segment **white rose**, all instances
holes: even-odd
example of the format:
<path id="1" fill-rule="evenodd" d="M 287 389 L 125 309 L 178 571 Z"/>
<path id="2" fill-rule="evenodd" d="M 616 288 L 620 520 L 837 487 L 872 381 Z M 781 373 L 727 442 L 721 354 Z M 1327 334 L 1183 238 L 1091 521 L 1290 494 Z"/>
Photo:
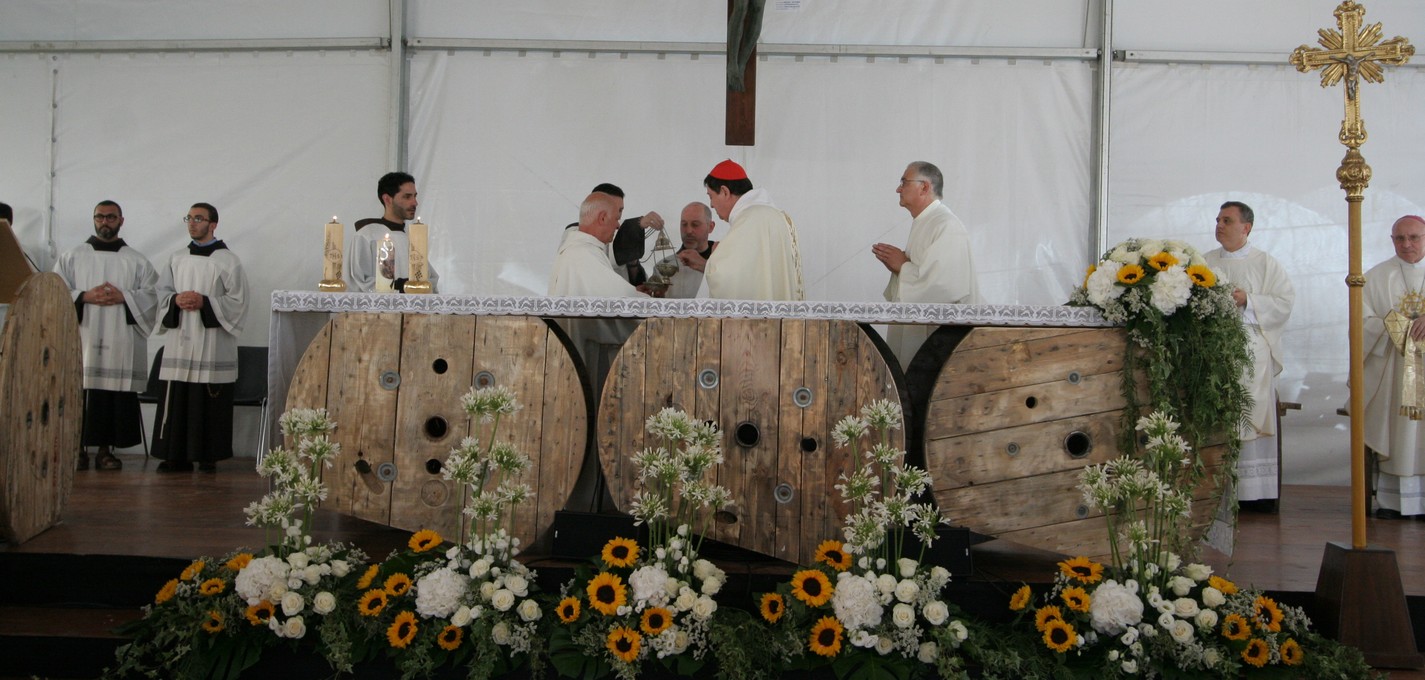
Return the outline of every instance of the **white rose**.
<path id="1" fill-rule="evenodd" d="M 472 610 L 467 606 L 462 605 L 455 611 L 450 620 L 451 625 L 462 628 L 469 625 L 473 621 Z"/>
<path id="2" fill-rule="evenodd" d="M 302 569 L 308 566 L 309 562 L 309 556 L 304 552 L 294 552 L 287 557 L 287 560 L 293 569 Z"/>
<path id="3" fill-rule="evenodd" d="M 888 636 L 883 636 L 877 640 L 875 650 L 882 655 L 888 655 L 894 648 L 894 641 Z"/>
<path id="4" fill-rule="evenodd" d="M 664 589 L 667 594 L 669 599 L 676 598 L 680 593 L 684 587 L 683 582 L 672 576 L 668 576 L 664 584 Z"/>
<path id="5" fill-rule="evenodd" d="M 1215 648 L 1209 647 L 1204 653 L 1203 658 L 1205 665 L 1209 668 L 1213 668 L 1217 666 L 1221 659 L 1219 654 Z"/>
<path id="6" fill-rule="evenodd" d="M 938 651 L 936 643 L 932 641 L 928 641 L 922 643 L 919 647 L 917 654 L 917 658 L 920 662 L 928 664 L 934 663 L 937 657 Z"/>
<path id="7" fill-rule="evenodd" d="M 1094 592 L 1090 605 L 1090 611 L 1092 626 L 1098 632 L 1111 635 L 1118 635 L 1126 629 L 1136 625 L 1142 620 L 1143 610 L 1143 602 L 1132 589 L 1110 579 L 1104 581 Z"/>
<path id="8" fill-rule="evenodd" d="M 495 624 L 491 630 L 491 637 L 494 642 L 499 645 L 509 645 L 512 636 L 510 628 L 506 622 L 500 621 Z"/>
<path id="9" fill-rule="evenodd" d="M 947 627 L 951 634 L 957 642 L 964 642 L 968 637 L 968 630 L 965 625 L 965 624 L 958 620 L 950 623 Z"/>
<path id="10" fill-rule="evenodd" d="M 1185 619 L 1195 617 L 1198 613 L 1200 609 L 1196 601 L 1188 597 L 1179 598 L 1174 601 L 1174 614 L 1180 618 Z"/>
<path id="11" fill-rule="evenodd" d="M 1157 632 L 1156 628 L 1146 623 L 1139 625 L 1138 629 L 1141 636 L 1145 638 L 1152 638 L 1156 636 Z M 1139 642 L 1135 645 L 1140 645 L 1143 643 Z"/>
<path id="12" fill-rule="evenodd" d="M 285 584 L 287 589 L 299 589 L 305 584 L 301 572 L 297 571 L 289 572 L 289 577 Z"/>
<path id="13" fill-rule="evenodd" d="M 483 600 L 489 601 L 493 596 L 497 589 L 494 583 L 490 581 L 486 581 L 481 584 L 479 591 Z"/>
<path id="14" fill-rule="evenodd" d="M 507 589 L 499 589 L 493 593 L 490 599 L 491 606 L 497 610 L 502 612 L 507 611 L 514 606 L 516 598 L 513 592 Z"/>
<path id="15" fill-rule="evenodd" d="M 913 580 L 907 579 L 901 581 L 896 587 L 894 592 L 897 600 L 904 603 L 914 602 L 920 591 L 919 585 Z"/>
<path id="16" fill-rule="evenodd" d="M 1203 589 L 1202 594 L 1202 598 L 1204 606 L 1216 608 L 1225 603 L 1225 597 L 1221 591 L 1210 586 Z"/>
<path id="17" fill-rule="evenodd" d="M 323 568 L 319 565 L 309 565 L 303 569 L 303 579 L 309 584 L 314 585 L 323 577 Z"/>
<path id="18" fill-rule="evenodd" d="M 1213 574 L 1213 569 L 1207 565 L 1199 563 L 1191 563 L 1184 569 L 1184 573 L 1190 578 L 1199 583 L 1207 580 Z"/>
<path id="19" fill-rule="evenodd" d="M 722 581 L 717 578 L 708 578 L 703 581 L 702 586 L 702 592 L 707 595 L 716 595 L 720 590 L 722 586 Z"/>
<path id="20" fill-rule="evenodd" d="M 1132 659 L 1127 659 L 1122 662 L 1121 666 L 1124 672 L 1124 673 L 1132 675 L 1137 674 L 1138 670 L 1136 660 Z"/>
<path id="21" fill-rule="evenodd" d="M 914 577 L 918 564 L 915 560 L 907 558 L 900 558 L 897 562 L 901 578 L 906 579 Z"/>
<path id="22" fill-rule="evenodd" d="M 528 583 L 525 578 L 517 574 L 510 574 L 505 577 L 505 587 L 518 597 L 525 597 L 528 593 Z"/>
<path id="23" fill-rule="evenodd" d="M 898 627 L 903 629 L 911 627 L 915 622 L 915 612 L 913 607 L 908 604 L 900 603 L 895 605 L 892 611 L 892 622 Z"/>
<path id="24" fill-rule="evenodd" d="M 286 620 L 282 626 L 282 636 L 292 639 L 299 639 L 305 636 L 306 628 L 305 623 L 302 616 L 295 616 Z"/>
<path id="25" fill-rule="evenodd" d="M 693 572 L 695 577 L 701 580 L 704 580 L 720 574 L 721 570 L 717 568 L 714 564 L 704 559 L 698 559 L 693 564 Z"/>
<path id="26" fill-rule="evenodd" d="M 280 601 L 283 596 L 290 590 L 286 581 L 276 581 L 271 584 L 268 591 L 266 599 L 270 601 Z"/>
<path id="27" fill-rule="evenodd" d="M 490 566 L 490 561 L 486 558 L 482 558 L 472 563 L 469 570 L 469 574 L 472 579 L 479 579 L 489 572 Z"/>
<path id="28" fill-rule="evenodd" d="M 300 613 L 305 606 L 305 600 L 299 593 L 290 591 L 285 593 L 281 600 L 281 607 L 285 616 L 291 617 Z"/>
<path id="29" fill-rule="evenodd" d="M 674 654 L 681 654 L 686 651 L 691 642 L 691 639 L 687 632 L 682 630 L 677 630 L 674 638 L 673 651 Z"/>
<path id="30" fill-rule="evenodd" d="M 320 615 L 325 615 L 331 613 L 336 608 L 336 598 L 332 593 L 325 591 L 321 591 L 314 597 L 313 606 L 313 611 Z"/>
<path id="31" fill-rule="evenodd" d="M 1206 630 L 1215 629 L 1219 619 L 1217 613 L 1210 609 L 1203 609 L 1196 614 L 1195 622 L 1199 628 Z"/>
<path id="32" fill-rule="evenodd" d="M 943 624 L 948 617 L 948 607 L 944 602 L 937 600 L 929 602 L 925 605 L 922 611 L 923 615 L 930 624 L 936 626 Z"/>
<path id="33" fill-rule="evenodd" d="M 531 622 L 541 619 L 542 613 L 538 605 L 534 600 L 526 599 L 520 603 L 517 611 L 522 620 L 526 622 Z"/>
<path id="34" fill-rule="evenodd" d="M 1146 239 L 1139 242 L 1139 251 L 1146 257 L 1151 257 L 1163 251 L 1165 246 L 1162 241 L 1155 239 Z"/>
<path id="35" fill-rule="evenodd" d="M 680 612 L 691 610 L 697 600 L 697 595 L 689 589 L 681 591 L 674 605 L 675 609 Z"/>
<path id="36" fill-rule="evenodd" d="M 704 596 L 697 599 L 691 610 L 694 617 L 703 620 L 708 619 L 717 609 L 717 603 L 709 597 Z"/>
<path id="37" fill-rule="evenodd" d="M 332 574 L 338 578 L 345 577 L 350 571 L 350 563 L 344 560 L 336 560 L 331 563 Z"/>
<path id="38" fill-rule="evenodd" d="M 1184 620 L 1177 620 L 1169 630 L 1174 640 L 1180 643 L 1186 643 L 1192 639 L 1194 635 L 1194 627 L 1192 623 Z"/>
<path id="39" fill-rule="evenodd" d="M 875 584 L 878 591 L 885 595 L 890 595 L 895 592 L 896 588 L 899 584 L 897 579 L 893 576 L 888 574 L 882 574 L 877 577 Z"/>
<path id="40" fill-rule="evenodd" d="M 1174 576 L 1169 579 L 1169 587 L 1177 597 L 1183 597 L 1188 595 L 1195 586 L 1196 582 L 1190 578 L 1183 576 Z"/>
<path id="41" fill-rule="evenodd" d="M 1110 661 L 1116 661 L 1120 658 L 1121 654 L 1118 650 L 1110 650 L 1107 655 L 1107 659 Z"/>
<path id="42" fill-rule="evenodd" d="M 1119 246 L 1109 254 L 1108 259 L 1122 264 L 1132 264 L 1137 263 L 1139 259 L 1139 255 L 1138 251 L 1129 251 L 1123 246 Z"/>

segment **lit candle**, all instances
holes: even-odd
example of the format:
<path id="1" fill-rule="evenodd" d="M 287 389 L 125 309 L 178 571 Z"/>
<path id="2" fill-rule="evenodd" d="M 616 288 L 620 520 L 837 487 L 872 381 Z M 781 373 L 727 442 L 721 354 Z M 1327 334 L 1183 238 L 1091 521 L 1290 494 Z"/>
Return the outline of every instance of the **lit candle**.
<path id="1" fill-rule="evenodd" d="M 409 244 L 409 252 L 410 280 L 423 281 L 428 279 L 427 257 L 428 249 L 428 227 L 418 215 L 416 221 L 407 226 L 407 233 Z"/>
<path id="2" fill-rule="evenodd" d="M 344 228 L 335 214 L 330 222 L 325 225 L 325 231 L 323 253 L 323 280 L 328 282 L 341 281 L 342 275 L 344 250 L 343 248 Z"/>

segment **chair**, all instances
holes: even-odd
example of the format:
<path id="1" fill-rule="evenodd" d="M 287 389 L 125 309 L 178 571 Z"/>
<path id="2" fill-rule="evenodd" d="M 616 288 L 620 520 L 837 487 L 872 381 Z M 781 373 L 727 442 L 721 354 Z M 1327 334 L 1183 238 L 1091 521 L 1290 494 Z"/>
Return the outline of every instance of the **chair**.
<path id="1" fill-rule="evenodd" d="M 261 416 L 257 455 L 259 462 L 265 452 L 268 426 L 267 406 L 267 364 L 268 348 L 255 346 L 238 346 L 238 377 L 234 385 L 233 407 L 244 406 L 261 408 Z M 154 358 L 146 389 L 137 397 L 141 403 L 157 404 L 163 397 L 162 383 L 158 377 L 164 349 L 160 347 Z M 145 428 L 144 441 L 145 453 L 149 452 Z"/>

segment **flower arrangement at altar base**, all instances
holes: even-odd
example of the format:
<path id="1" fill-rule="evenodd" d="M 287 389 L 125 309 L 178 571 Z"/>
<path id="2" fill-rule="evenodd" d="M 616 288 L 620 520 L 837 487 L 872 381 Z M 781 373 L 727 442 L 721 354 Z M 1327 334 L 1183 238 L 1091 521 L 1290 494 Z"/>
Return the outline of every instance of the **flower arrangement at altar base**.
<path id="1" fill-rule="evenodd" d="M 713 513 L 731 504 L 730 492 L 704 478 L 723 461 L 721 433 L 715 424 L 696 421 L 684 412 L 666 408 L 646 420 L 647 431 L 659 443 L 633 456 L 642 487 L 630 507 L 637 525 L 647 525 L 647 546 L 627 537 L 611 538 L 594 562 L 597 572 L 582 567 L 574 579 L 563 586 L 555 611 L 558 621 L 551 636 L 551 663 L 564 676 L 590 678 L 613 674 L 624 680 L 636 678 L 647 663 L 654 662 L 671 672 L 687 675 L 700 669 L 710 655 L 717 657 L 725 676 L 754 674 L 740 645 L 718 646 L 718 642 L 736 640 L 741 625 L 752 623 L 746 612 L 720 610 L 715 598 L 727 580 L 724 571 L 698 555 L 703 534 L 710 529 Z"/>
<path id="2" fill-rule="evenodd" d="M 502 386 L 472 389 L 461 401 L 474 426 L 484 426 L 485 436 L 467 437 L 448 456 L 441 470 L 444 478 L 467 487 L 469 496 L 462 513 L 469 518 L 468 531 L 460 543 L 448 543 L 434 530 L 420 530 L 411 537 L 407 550 L 365 570 L 354 587 L 358 594 L 352 618 L 354 627 L 364 631 L 365 656 L 375 656 L 380 650 L 394 661 L 403 678 L 426 676 L 444 666 L 463 667 L 471 679 L 499 676 L 528 663 L 535 673 L 543 664 L 545 609 L 537 598 L 536 574 L 516 559 L 521 541 L 513 535 L 515 509 L 532 494 L 521 478 L 531 463 L 527 455 L 496 437 L 501 419 L 522 409 L 513 392 Z"/>
<path id="3" fill-rule="evenodd" d="M 258 466 L 259 474 L 271 480 L 271 492 L 245 509 L 248 524 L 281 531 L 281 540 L 259 555 L 239 550 L 220 559 L 198 558 L 160 589 L 140 620 L 122 630 L 136 639 L 118 649 L 115 676 L 234 678 L 257 661 L 265 647 L 281 642 L 307 639 L 313 630 L 323 652 L 339 669 L 350 670 L 350 665 L 341 661 L 351 643 L 339 621 L 342 608 L 351 606 L 338 595 L 350 588 L 354 569 L 367 559 L 357 548 L 338 543 L 314 545 L 310 532 L 313 511 L 328 493 L 319 476 L 341 449 L 328 435 L 336 428 L 324 409 L 294 409 L 284 414 L 279 422 L 293 449 L 274 448 Z"/>
<path id="4" fill-rule="evenodd" d="M 859 442 L 874 429 L 879 439 L 862 453 L 865 463 L 851 474 L 842 474 L 836 487 L 851 508 L 844 525 L 844 542 L 832 539 L 820 543 L 812 565 L 796 571 L 789 582 L 759 597 L 759 611 L 771 632 L 769 644 L 796 669 L 829 665 L 840 678 L 913 677 L 935 672 L 941 677 L 966 677 L 964 658 L 957 652 L 970 636 L 970 629 L 941 594 L 951 577 L 946 568 L 922 564 L 924 548 L 934 542 L 941 519 L 935 507 L 917 501 L 932 483 L 928 472 L 905 464 L 904 452 L 889 445 L 889 433 L 902 426 L 902 413 L 897 403 L 881 400 L 863 407 L 861 417 L 847 416 L 833 428 L 833 440 L 842 448 Z M 914 558 L 906 556 L 906 533 L 915 533 L 922 551 Z"/>
<path id="5" fill-rule="evenodd" d="M 1107 320 L 1125 325 L 1130 341 L 1125 352 L 1122 392 L 1127 404 L 1118 448 L 1126 455 L 1135 449 L 1131 424 L 1145 410 L 1169 410 L 1182 424 L 1185 437 L 1196 447 L 1208 439 L 1225 436 L 1230 453 L 1222 468 L 1232 470 L 1238 445 L 1238 429 L 1251 405 L 1251 397 L 1239 380 L 1252 361 L 1240 311 L 1231 296 L 1234 286 L 1211 269 L 1199 251 L 1177 240 L 1129 239 L 1109 250 L 1089 269 L 1082 286 L 1075 289 L 1068 304 L 1098 308 Z M 1136 374 L 1141 371 L 1147 376 L 1149 401 L 1146 409 L 1141 408 Z"/>
<path id="6" fill-rule="evenodd" d="M 1082 470 L 1079 487 L 1088 506 L 1107 514 L 1113 563 L 1108 567 L 1083 556 L 1060 562 L 1052 587 L 1036 599 L 1029 585 L 1021 586 L 1008 605 L 1016 613 L 1017 636 L 1028 636 L 1039 654 L 1022 656 L 1018 667 L 992 669 L 1000 673 L 1038 677 L 1228 677 L 1260 674 L 1287 677 L 1371 677 L 1358 652 L 1326 640 L 1310 630 L 1310 622 L 1300 609 L 1285 607 L 1261 593 L 1239 588 L 1204 564 L 1185 561 L 1171 548 L 1190 520 L 1191 497 L 1181 489 L 1177 469 L 1187 467 L 1189 450 L 1172 419 L 1156 412 L 1141 419 L 1137 427 L 1148 437 L 1144 459 L 1122 458 Z"/>

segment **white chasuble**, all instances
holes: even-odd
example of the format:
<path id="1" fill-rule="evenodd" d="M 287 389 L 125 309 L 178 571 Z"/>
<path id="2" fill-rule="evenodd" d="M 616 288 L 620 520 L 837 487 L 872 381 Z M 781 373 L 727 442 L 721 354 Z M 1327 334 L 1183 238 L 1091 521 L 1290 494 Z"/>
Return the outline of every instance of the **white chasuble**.
<path id="1" fill-rule="evenodd" d="M 1410 364 L 1386 332 L 1385 319 L 1393 311 L 1412 312 L 1402 307 L 1409 293 L 1420 295 L 1425 285 L 1425 261 L 1412 265 L 1395 256 L 1367 271 L 1363 295 L 1364 344 L 1365 352 L 1363 375 L 1366 421 L 1365 443 L 1379 455 L 1381 472 L 1400 477 L 1412 477 L 1425 474 L 1425 421 L 1411 419 L 1401 414 L 1402 399 L 1400 391 L 1403 373 Z M 1421 514 L 1403 508 L 1399 509 L 1406 514 Z"/>
<path id="2" fill-rule="evenodd" d="M 788 216 L 772 204 L 766 191 L 762 189 L 753 189 L 739 198 L 729 214 L 730 229 L 707 262 L 704 273 L 709 297 L 719 299 L 781 301 L 802 301 L 804 297 L 802 273 L 795 228 Z"/>

